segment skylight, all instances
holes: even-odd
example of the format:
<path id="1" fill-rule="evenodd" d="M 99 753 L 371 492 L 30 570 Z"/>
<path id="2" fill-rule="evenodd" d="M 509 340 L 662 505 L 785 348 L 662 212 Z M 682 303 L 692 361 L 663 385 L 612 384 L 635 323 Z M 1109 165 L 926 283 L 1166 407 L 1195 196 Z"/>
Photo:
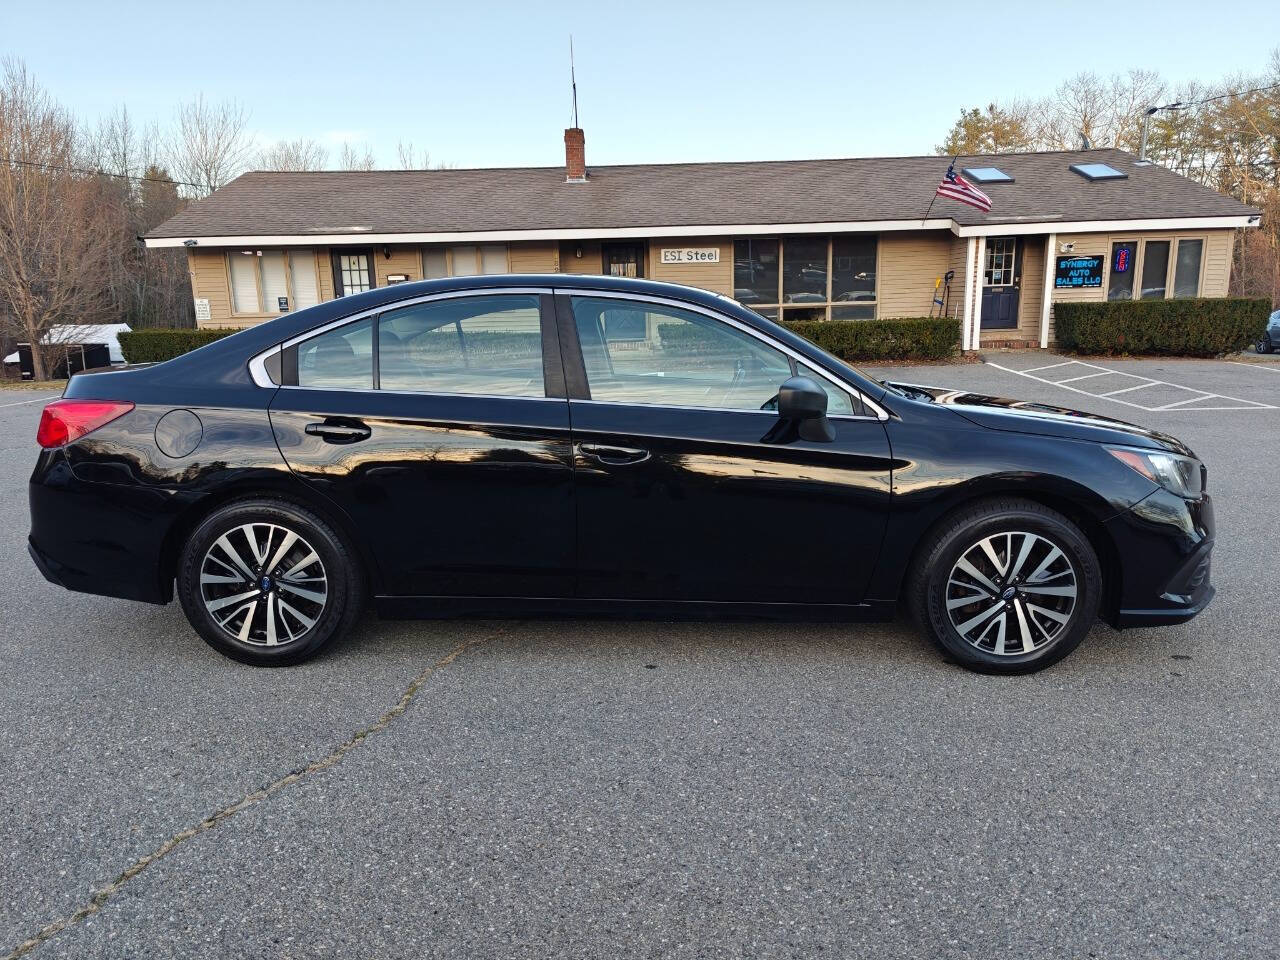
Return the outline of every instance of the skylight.
<path id="1" fill-rule="evenodd" d="M 1070 166 L 1070 170 L 1090 181 L 1112 180 L 1128 178 L 1126 174 L 1104 163 L 1096 162 L 1094 163 L 1074 164 Z"/>
<path id="2" fill-rule="evenodd" d="M 1013 177 L 994 167 L 977 167 L 975 168 L 966 168 L 962 171 L 968 179 L 980 183 L 988 183 L 1015 182 Z"/>

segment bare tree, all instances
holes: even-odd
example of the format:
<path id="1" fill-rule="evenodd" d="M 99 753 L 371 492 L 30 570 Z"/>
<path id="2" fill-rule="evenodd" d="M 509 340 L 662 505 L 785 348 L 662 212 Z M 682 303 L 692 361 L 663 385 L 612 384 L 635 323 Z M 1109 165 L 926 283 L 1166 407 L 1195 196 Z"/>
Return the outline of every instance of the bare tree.
<path id="1" fill-rule="evenodd" d="M 328 158 L 328 150 L 318 142 L 305 137 L 292 140 L 278 141 L 259 153 L 256 164 L 260 169 L 275 171 L 312 171 L 325 169 Z"/>
<path id="2" fill-rule="evenodd" d="M 31 343 L 34 375 L 38 380 L 48 377 L 51 345 L 45 342 L 54 327 L 96 322 L 110 317 L 109 279 L 119 211 L 101 177 L 77 173 L 79 137 L 74 121 L 33 79 L 19 60 L 5 59 L 0 78 L 0 176 L 0 320 L 7 335 Z"/>
<path id="3" fill-rule="evenodd" d="M 376 169 L 376 161 L 373 155 L 371 147 L 366 143 L 356 147 L 349 143 L 343 143 L 338 167 L 343 170 L 354 171 L 370 171 Z"/>
<path id="4" fill-rule="evenodd" d="M 370 171 L 376 169 L 376 161 L 373 155 L 371 147 L 367 143 L 361 144 L 358 148 L 349 143 L 343 143 L 339 164 L 340 169 L 351 171 Z"/>
<path id="5" fill-rule="evenodd" d="M 424 149 L 419 154 L 412 141 L 399 140 L 397 146 L 398 168 L 406 170 L 427 169 L 430 163 L 430 152 Z"/>
<path id="6" fill-rule="evenodd" d="M 247 130 L 248 114 L 244 106 L 233 100 L 209 104 L 201 94 L 194 100 L 179 106 L 176 112 L 174 129 L 169 144 L 169 165 L 177 180 L 196 185 L 193 189 L 203 195 L 220 188 L 244 170 L 253 155 L 253 142 Z"/>
<path id="7" fill-rule="evenodd" d="M 1084 137 L 1095 147 L 1114 146 L 1136 151 L 1140 137 L 1142 113 L 1148 107 L 1159 103 L 1166 87 L 1158 75 L 1149 71 L 1132 70 L 1127 74 L 1104 78 L 1090 72 L 1081 73 L 1063 82 L 1051 97 L 1042 103 L 1038 112 L 1043 119 L 1035 137 L 1040 147 L 1047 149 L 1078 149 Z"/>

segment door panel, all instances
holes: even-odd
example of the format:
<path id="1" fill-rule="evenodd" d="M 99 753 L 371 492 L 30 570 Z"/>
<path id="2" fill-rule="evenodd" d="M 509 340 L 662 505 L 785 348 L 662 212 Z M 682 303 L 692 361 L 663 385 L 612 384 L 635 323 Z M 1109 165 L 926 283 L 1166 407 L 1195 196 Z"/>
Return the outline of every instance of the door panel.
<path id="1" fill-rule="evenodd" d="M 370 391 L 285 390 L 281 389 L 271 407 L 271 420 L 283 457 L 296 474 L 345 510 L 379 562 L 385 592 L 391 595 L 509 596 L 569 596 L 572 592 L 574 512 L 568 410 L 566 400 L 427 396 Z M 325 436 L 325 427 L 368 430 L 368 436 L 343 442 L 344 436 Z"/>
<path id="2" fill-rule="evenodd" d="M 835 443 L 768 442 L 778 417 L 770 411 L 780 383 L 800 369 L 795 358 L 715 315 L 649 300 L 592 296 L 557 296 L 556 306 L 565 359 L 575 450 L 579 591 L 584 598 L 759 602 L 855 603 L 861 599 L 880 550 L 889 505 L 891 466 L 886 430 L 879 420 L 854 417 L 834 417 Z M 829 410 L 862 411 L 861 403 L 828 381 Z M 613 334 L 618 316 L 637 318 L 625 337 Z"/>
<path id="3" fill-rule="evenodd" d="M 296 475 L 346 510 L 378 561 L 385 594 L 404 596 L 570 596 L 574 587 L 573 471 L 568 409 L 550 296 L 532 291 L 502 291 L 440 298 L 399 306 L 315 335 L 283 351 L 284 384 L 271 403 L 271 420 L 282 454 Z"/>
<path id="4" fill-rule="evenodd" d="M 586 598 L 658 599 L 763 602 L 853 603 L 862 599 L 881 546 L 889 505 L 891 466 L 886 431 L 878 420 L 833 419 L 837 439 L 832 445 L 799 441 L 780 446 L 761 442 L 777 417 L 764 412 L 704 411 L 571 401 L 576 455 L 579 591 Z M 615 463 L 583 450 L 593 444 L 646 452 L 643 460 Z"/>

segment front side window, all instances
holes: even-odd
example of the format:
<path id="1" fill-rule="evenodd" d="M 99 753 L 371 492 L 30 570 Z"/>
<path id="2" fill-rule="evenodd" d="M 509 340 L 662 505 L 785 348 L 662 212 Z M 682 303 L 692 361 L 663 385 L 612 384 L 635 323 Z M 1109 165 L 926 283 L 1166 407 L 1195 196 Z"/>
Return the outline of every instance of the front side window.
<path id="1" fill-rule="evenodd" d="M 297 347 L 297 382 L 299 386 L 326 389 L 370 389 L 374 386 L 373 332 L 374 320 L 370 318 L 331 330 L 305 341 Z"/>
<path id="2" fill-rule="evenodd" d="M 378 322 L 379 384 L 383 390 L 520 397 L 545 397 L 539 301 L 534 295 L 496 295 L 453 298 L 413 305 L 382 314 Z"/>
<path id="3" fill-rule="evenodd" d="M 581 345 L 591 399 L 604 402 L 740 410 L 770 409 L 780 384 L 792 375 L 791 363 L 785 355 L 727 324 L 701 314 L 659 304 L 606 298 L 576 297 L 572 299 L 572 310 Z M 630 323 L 643 316 L 644 339 L 615 339 L 608 334 L 621 315 Z"/>
<path id="4" fill-rule="evenodd" d="M 770 319 L 803 320 L 852 320 L 873 318 L 876 312 L 877 238 L 875 234 L 856 234 L 832 237 L 808 236 L 783 238 L 744 238 L 734 241 L 734 297 L 740 302 Z"/>

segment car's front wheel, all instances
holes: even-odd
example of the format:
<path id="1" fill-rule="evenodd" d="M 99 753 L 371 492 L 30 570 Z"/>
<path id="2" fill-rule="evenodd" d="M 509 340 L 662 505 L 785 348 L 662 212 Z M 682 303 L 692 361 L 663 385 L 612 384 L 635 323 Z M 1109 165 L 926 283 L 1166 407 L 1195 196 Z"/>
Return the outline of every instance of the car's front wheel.
<path id="1" fill-rule="evenodd" d="M 177 580 L 179 599 L 191 624 L 210 645 L 228 657 L 255 665 L 280 667 L 310 659 L 349 629 L 360 612 L 363 592 L 358 563 L 332 526 L 311 512 L 288 502 L 255 498 L 226 505 L 207 517 L 188 538 L 180 559 Z"/>
<path id="2" fill-rule="evenodd" d="M 1038 503 L 1017 498 L 978 502 L 946 520 L 924 546 L 909 586 L 908 600 L 921 627 L 949 656 L 970 669 L 999 673 L 1026 673 L 1042 669 L 1062 659 L 1078 645 L 1096 620 L 1102 585 L 1098 559 L 1087 538 L 1068 518 Z"/>
<path id="3" fill-rule="evenodd" d="M 1273 348 L 1271 340 L 1267 337 L 1260 338 L 1255 345 L 1255 349 L 1258 354 L 1267 354 L 1271 352 Z"/>

